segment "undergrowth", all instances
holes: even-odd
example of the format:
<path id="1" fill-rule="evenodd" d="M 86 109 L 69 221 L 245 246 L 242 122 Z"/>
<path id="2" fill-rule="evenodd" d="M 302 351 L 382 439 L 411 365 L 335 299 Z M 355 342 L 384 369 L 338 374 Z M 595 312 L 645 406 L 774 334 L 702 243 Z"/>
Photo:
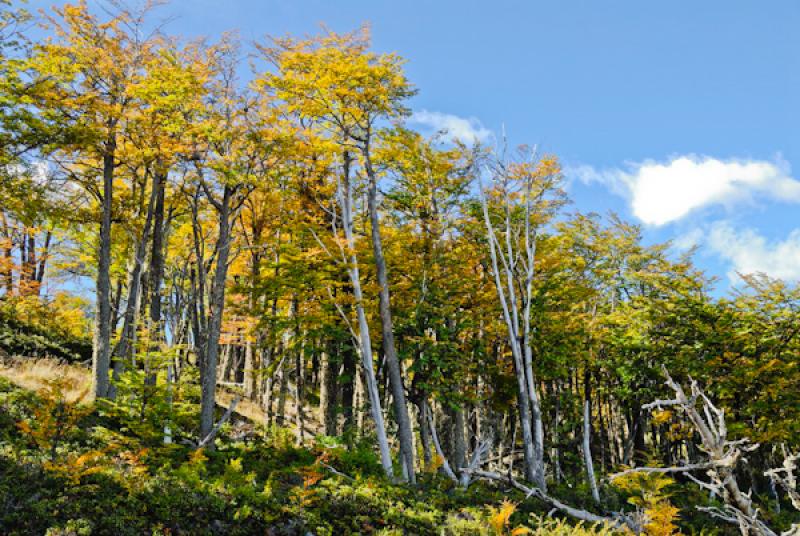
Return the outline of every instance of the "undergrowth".
<path id="1" fill-rule="evenodd" d="M 76 404 L 65 399 L 63 382 L 53 381 L 37 394 L 17 387 L 0 377 L 0 506 L 0 533 L 12 535 L 143 535 L 264 534 L 275 535 L 418 534 L 423 535 L 580 534 L 574 526 L 532 517 L 531 505 L 510 504 L 502 490 L 477 483 L 464 492 L 437 474 L 425 473 L 417 487 L 396 485 L 386 480 L 368 438 L 344 440 L 322 436 L 306 447 L 295 446 L 293 435 L 284 429 L 261 430 L 239 441 L 223 435 L 212 451 L 199 451 L 178 441 L 167 445 L 154 440 L 154 429 L 145 422 L 133 427 L 130 416 L 110 406 L 99 411 L 93 406 Z M 601 529 L 586 529 L 585 534 L 607 534 Z"/>

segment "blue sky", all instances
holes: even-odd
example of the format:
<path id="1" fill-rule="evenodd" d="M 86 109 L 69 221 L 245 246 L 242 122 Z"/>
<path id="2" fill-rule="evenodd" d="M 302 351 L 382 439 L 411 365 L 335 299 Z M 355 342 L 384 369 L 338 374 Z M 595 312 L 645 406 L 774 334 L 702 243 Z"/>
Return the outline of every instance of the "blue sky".
<path id="1" fill-rule="evenodd" d="M 214 36 L 233 28 L 247 41 L 269 34 L 316 34 L 321 22 L 337 31 L 348 31 L 367 21 L 371 26 L 376 50 L 397 52 L 408 60 L 407 73 L 420 91 L 411 104 L 427 126 L 455 125 L 484 137 L 504 125 L 511 143 L 531 143 L 560 156 L 567 169 L 576 210 L 616 211 L 627 219 L 643 224 L 648 241 L 675 239 L 678 245 L 699 244 L 698 263 L 728 287 L 733 270 L 763 270 L 786 279 L 800 279 L 800 229 L 797 213 L 800 193 L 800 156 L 796 126 L 800 104 L 800 2 L 725 0 L 646 2 L 639 0 L 484 1 L 248 0 L 175 0 L 160 11 L 176 18 L 167 28 L 178 34 Z M 50 4 L 34 0 L 31 7 Z"/>

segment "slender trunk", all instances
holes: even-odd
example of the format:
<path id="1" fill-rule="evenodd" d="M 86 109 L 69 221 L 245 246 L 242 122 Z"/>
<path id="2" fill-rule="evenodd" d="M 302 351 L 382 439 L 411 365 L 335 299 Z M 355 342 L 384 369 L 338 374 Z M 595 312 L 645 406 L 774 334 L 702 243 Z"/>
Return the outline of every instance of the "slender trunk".
<path id="1" fill-rule="evenodd" d="M 323 433 L 327 436 L 332 436 L 336 434 L 336 392 L 332 370 L 331 358 L 328 351 L 323 350 L 320 355 L 320 369 L 319 373 L 320 395 L 320 405 L 319 418 L 323 425 Z"/>
<path id="2" fill-rule="evenodd" d="M 7 224 L 5 216 L 1 211 L 0 213 L 3 217 L 4 237 L 4 270 L 3 274 L 5 290 L 6 290 L 5 296 L 9 297 L 13 295 L 14 286 L 13 267 L 13 241 L 9 230 Z"/>
<path id="3" fill-rule="evenodd" d="M 635 411 L 635 420 L 633 436 L 633 458 L 636 464 L 639 465 L 646 463 L 647 452 L 646 441 L 646 418 L 645 411 L 640 408 L 639 406 Z"/>
<path id="4" fill-rule="evenodd" d="M 297 440 L 299 445 L 302 445 L 304 438 L 304 429 L 305 425 L 303 408 L 304 404 L 304 368 L 303 364 L 305 349 L 305 334 L 300 331 L 297 299 L 295 296 L 292 303 L 292 314 L 295 320 L 294 335 L 300 337 L 299 344 L 295 341 L 294 348 L 295 398 L 295 423 L 297 430 Z"/>
<path id="5" fill-rule="evenodd" d="M 145 221 L 141 237 L 137 244 L 134 256 L 133 266 L 128 287 L 129 289 L 125 313 L 123 319 L 123 328 L 121 337 L 113 353 L 115 359 L 113 369 L 113 377 L 117 381 L 125 368 L 126 363 L 133 351 L 132 341 L 135 333 L 140 301 L 142 274 L 149 237 L 153 221 L 153 217 L 157 196 L 159 175 L 156 175 L 147 209 Z M 108 392 L 108 397 L 114 399 L 116 395 L 116 388 L 111 385 Z"/>
<path id="6" fill-rule="evenodd" d="M 496 289 L 500 301 L 514 363 L 515 374 L 517 381 L 517 397 L 520 425 L 523 442 L 523 450 L 525 462 L 525 477 L 528 481 L 536 483 L 539 487 L 544 488 L 543 472 L 539 470 L 538 457 L 535 452 L 533 433 L 531 429 L 530 406 L 531 398 L 528 391 L 528 377 L 523 360 L 522 338 L 519 334 L 519 326 L 517 306 L 512 273 L 511 275 L 508 259 L 503 262 L 507 277 L 509 281 L 507 288 L 503 284 L 499 265 L 498 256 L 503 255 L 502 251 L 498 251 L 499 244 L 489 215 L 487 202 L 484 197 L 482 201 L 485 225 L 486 225 Z M 514 440 L 510 450 L 514 449 Z"/>
<path id="7" fill-rule="evenodd" d="M 342 214 L 342 223 L 348 249 L 350 250 L 348 271 L 353 291 L 358 322 L 358 334 L 360 341 L 360 353 L 366 381 L 366 388 L 369 398 L 372 415 L 375 426 L 383 469 L 387 476 L 392 477 L 393 473 L 392 463 L 381 405 L 377 381 L 375 373 L 370 332 L 364 308 L 364 302 L 361 285 L 358 261 L 355 251 L 355 239 L 353 233 L 352 195 L 352 185 L 350 181 L 350 170 L 351 158 L 349 154 L 345 152 L 344 159 L 344 171 L 342 184 L 340 184 L 339 198 Z"/>
<path id="8" fill-rule="evenodd" d="M 272 363 L 276 356 L 274 356 L 272 348 L 270 348 L 266 356 L 265 367 L 271 371 L 264 380 L 264 388 L 262 405 L 265 409 L 266 415 L 266 425 L 271 427 L 274 423 L 273 397 L 275 372 L 272 367 Z"/>
<path id="9" fill-rule="evenodd" d="M 254 397 L 256 390 L 256 371 L 257 367 L 256 362 L 256 352 L 254 352 L 253 345 L 249 337 L 245 341 L 244 377 L 244 394 L 247 399 L 251 399 Z"/>
<path id="10" fill-rule="evenodd" d="M 164 268 L 164 235 L 165 231 L 164 214 L 166 183 L 167 176 L 165 171 L 156 175 L 153 186 L 156 190 L 156 200 L 153 214 L 152 241 L 149 274 L 149 284 L 150 296 L 149 309 L 151 340 L 155 342 L 160 342 L 163 338 L 161 322 L 161 290 Z"/>
<path id="11" fill-rule="evenodd" d="M 208 323 L 208 332 L 205 343 L 205 360 L 204 373 L 201 379 L 201 410 L 200 425 L 201 439 L 205 437 L 212 432 L 215 403 L 215 395 L 217 367 L 217 362 L 225 296 L 225 287 L 231 243 L 231 202 L 234 192 L 234 186 L 225 185 L 223 193 L 223 197 L 219 207 L 219 245 L 217 253 L 216 266 L 211 292 L 211 313 Z"/>
<path id="12" fill-rule="evenodd" d="M 561 396 L 560 389 L 556 386 L 554 381 L 554 391 L 555 401 L 553 411 L 552 436 L 551 459 L 553 467 L 554 478 L 557 483 L 561 482 L 562 475 L 561 462 L 560 441 L 559 426 L 561 418 Z"/>
<path id="13" fill-rule="evenodd" d="M 415 482 L 415 467 L 413 441 L 413 434 L 409 417 L 401 368 L 395 345 L 389 286 L 386 263 L 383 251 L 378 211 L 377 188 L 377 178 L 371 164 L 369 151 L 366 147 L 363 151 L 366 171 L 369 179 L 368 194 L 368 204 L 371 228 L 372 242 L 378 283 L 380 288 L 379 297 L 379 308 L 382 328 L 383 346 L 388 374 L 391 385 L 395 416 L 398 426 L 398 432 L 401 455 L 408 470 L 408 479 L 411 484 Z"/>
<path id="14" fill-rule="evenodd" d="M 49 255 L 49 250 L 52 238 L 52 231 L 48 230 L 45 235 L 45 238 L 38 264 L 38 268 L 35 279 L 37 284 L 36 289 L 37 295 L 41 293 L 41 286 L 43 282 L 46 269 L 46 266 Z"/>
<path id="15" fill-rule="evenodd" d="M 113 184 L 115 165 L 114 161 L 116 142 L 116 138 L 112 135 L 107 142 L 106 153 L 103 158 L 103 184 L 102 213 L 99 237 L 98 266 L 96 284 L 96 313 L 92 363 L 93 367 L 93 378 L 95 398 L 106 398 L 110 387 L 109 372 L 111 349 L 111 312 L 110 289 L 111 241 Z"/>
<path id="16" fill-rule="evenodd" d="M 591 416 L 590 403 L 588 398 L 584 401 L 583 414 L 583 452 L 587 477 L 590 487 L 593 499 L 596 504 L 600 504 L 600 498 L 594 471 L 591 449 Z"/>
<path id="17" fill-rule="evenodd" d="M 218 374 L 220 374 L 220 379 L 223 383 L 229 381 L 230 375 L 230 371 L 232 364 L 232 353 L 233 349 L 232 344 L 224 344 L 221 348 L 219 360 L 220 364 Z"/>
<path id="18" fill-rule="evenodd" d="M 355 388 L 357 380 L 360 376 L 357 366 L 355 352 L 353 348 L 349 345 L 340 344 L 342 359 L 342 373 L 339 378 L 343 421 L 343 427 L 342 432 L 351 428 L 356 424 L 354 418 L 354 404 Z"/>
<path id="19" fill-rule="evenodd" d="M 305 426 L 304 417 L 304 398 L 303 393 L 304 389 L 302 345 L 295 353 L 295 411 L 295 423 L 297 430 L 297 440 L 299 445 L 302 445 L 304 441 L 304 430 Z"/>
<path id="20" fill-rule="evenodd" d="M 529 326 L 526 325 L 526 344 L 524 349 L 527 384 L 527 388 L 530 399 L 531 407 L 531 414 L 533 430 L 535 475 L 534 482 L 544 491 L 546 491 L 546 484 L 544 470 L 544 438 L 543 423 L 541 407 L 534 375 L 533 375 L 530 343 L 528 334 Z"/>
<path id="21" fill-rule="evenodd" d="M 465 438 L 465 413 L 462 405 L 455 409 L 453 419 L 453 431 L 452 435 L 453 443 L 453 457 L 455 468 L 457 472 L 466 466 L 467 456 L 467 446 Z"/>
<path id="22" fill-rule="evenodd" d="M 418 426 L 422 450 L 423 459 L 425 467 L 429 467 L 432 461 L 431 450 L 431 439 L 426 420 L 426 412 L 424 399 L 421 396 L 417 404 L 418 410 Z"/>
<path id="23" fill-rule="evenodd" d="M 275 417 L 276 419 L 276 423 L 280 426 L 286 426 L 287 422 L 285 413 L 286 411 L 286 400 L 288 392 L 288 376 L 287 365 L 285 357 L 282 357 L 279 365 L 280 371 L 278 378 L 279 384 L 280 382 L 277 404 L 277 408 Z"/>

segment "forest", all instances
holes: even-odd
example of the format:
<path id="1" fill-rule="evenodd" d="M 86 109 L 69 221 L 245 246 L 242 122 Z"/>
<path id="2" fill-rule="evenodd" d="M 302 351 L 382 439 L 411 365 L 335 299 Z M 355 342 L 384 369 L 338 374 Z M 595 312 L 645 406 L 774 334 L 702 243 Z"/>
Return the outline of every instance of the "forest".
<path id="1" fill-rule="evenodd" d="M 0 0 L 0 534 L 164 534 L 429 534 L 434 535 L 683 534 L 800 535 L 800 286 L 759 273 L 740 274 L 742 284 L 727 293 L 694 262 L 695 249 L 677 255 L 668 243 L 649 243 L 638 226 L 614 214 L 587 213 L 570 200 L 560 158 L 531 145 L 474 142 L 418 132 L 407 121 L 417 88 L 405 73 L 403 56 L 372 51 L 368 25 L 342 34 L 323 28 L 312 36 L 268 36 L 252 43 L 232 33 L 196 41 L 171 33 L 156 3 L 137 10 L 120 2 L 67 4 L 36 12 L 10 0 Z"/>

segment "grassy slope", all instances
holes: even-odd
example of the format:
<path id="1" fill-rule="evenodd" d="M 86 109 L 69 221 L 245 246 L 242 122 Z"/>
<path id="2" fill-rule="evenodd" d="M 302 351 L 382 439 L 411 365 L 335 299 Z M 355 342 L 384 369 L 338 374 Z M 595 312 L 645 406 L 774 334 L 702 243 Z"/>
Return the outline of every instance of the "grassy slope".
<path id="1" fill-rule="evenodd" d="M 42 390 L 49 379 L 61 378 L 65 380 L 65 397 L 69 402 L 90 403 L 94 400 L 91 390 L 91 370 L 85 367 L 48 358 L 29 359 L 25 358 L 6 358 L 0 361 L 0 375 L 21 388 L 37 391 Z M 258 424 L 266 421 L 265 411 L 258 404 L 250 400 L 240 399 L 234 411 L 242 419 Z M 223 407 L 228 407 L 236 395 L 228 389 L 220 387 L 217 391 L 216 398 L 217 404 Z M 305 415 L 306 419 L 304 429 L 307 434 L 313 435 L 322 429 L 314 413 Z M 297 433 L 294 424 L 295 407 L 292 400 L 286 399 L 287 427 Z"/>
<path id="2" fill-rule="evenodd" d="M 479 485 L 462 492 L 435 474 L 424 474 L 419 488 L 393 485 L 384 479 L 370 445 L 352 442 L 348 445 L 327 438 L 297 448 L 292 432 L 281 429 L 240 440 L 222 437 L 215 452 L 201 454 L 184 445 L 163 445 L 135 435 L 120 412 L 76 409 L 76 422 L 56 427 L 61 435 L 55 447 L 45 437 L 59 408 L 80 408 L 69 404 L 61 407 L 52 399 L 19 386 L 42 390 L 45 377 L 65 377 L 64 396 L 67 400 L 87 400 L 84 369 L 41 361 L 0 370 L 0 374 L 16 383 L 0 378 L 0 506 L 0 534 L 149 534 L 490 534 L 488 505 L 499 505 L 505 496 L 501 491 Z M 506 528 L 522 523 L 531 524 L 528 512 L 519 509 Z M 539 534 L 578 534 L 575 528 L 540 528 Z M 337 476 L 329 467 L 349 476 Z"/>

